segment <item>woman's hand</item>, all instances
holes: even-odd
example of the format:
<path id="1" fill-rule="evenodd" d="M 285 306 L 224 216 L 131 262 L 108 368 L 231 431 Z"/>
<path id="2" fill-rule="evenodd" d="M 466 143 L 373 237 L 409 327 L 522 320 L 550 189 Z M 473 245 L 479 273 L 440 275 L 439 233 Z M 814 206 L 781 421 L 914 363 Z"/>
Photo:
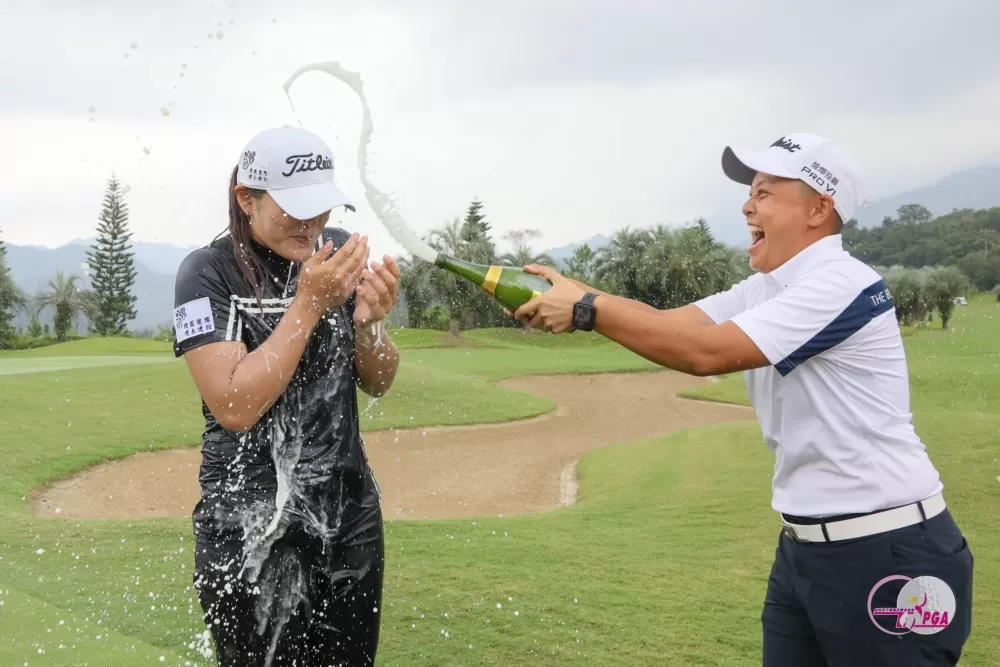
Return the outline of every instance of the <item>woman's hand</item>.
<path id="1" fill-rule="evenodd" d="M 400 275 L 399 267 L 393 258 L 387 255 L 384 258 L 384 265 L 377 262 L 372 262 L 372 270 L 365 270 L 362 274 L 363 281 L 355 288 L 359 297 L 356 303 L 354 313 L 354 322 L 356 326 L 363 326 L 382 321 L 391 310 L 398 302 L 398 283 Z"/>
<path id="2" fill-rule="evenodd" d="M 297 297 L 322 317 L 329 311 L 344 304 L 356 290 L 367 265 L 370 250 L 367 245 L 367 238 L 355 234 L 331 257 L 333 242 L 328 240 L 316 253 L 303 263 L 297 289 Z"/>

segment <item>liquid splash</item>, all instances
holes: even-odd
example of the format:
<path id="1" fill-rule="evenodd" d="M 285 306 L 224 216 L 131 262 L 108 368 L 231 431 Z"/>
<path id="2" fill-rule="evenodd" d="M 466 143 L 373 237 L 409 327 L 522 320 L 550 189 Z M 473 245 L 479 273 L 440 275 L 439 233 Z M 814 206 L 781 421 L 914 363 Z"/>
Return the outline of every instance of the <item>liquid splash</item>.
<path id="1" fill-rule="evenodd" d="M 241 506 L 235 512 L 230 505 L 219 505 L 214 518 L 219 525 L 230 525 L 242 534 L 243 549 L 231 559 L 212 564 L 212 574 L 198 585 L 210 588 L 218 599 L 240 595 L 249 588 L 255 592 L 256 606 L 246 609 L 258 634 L 264 641 L 258 656 L 265 667 L 275 664 L 280 642 L 295 617 L 305 617 L 308 624 L 323 626 L 325 610 L 315 607 L 319 599 L 315 590 L 316 564 L 324 561 L 314 550 L 302 556 L 297 553 L 305 541 L 312 545 L 308 549 L 322 548 L 324 553 L 341 541 L 347 505 L 355 508 L 347 520 L 359 526 L 356 505 L 338 472 L 316 465 L 315 433 L 307 429 L 303 416 L 324 411 L 342 412 L 348 409 L 343 403 L 342 378 L 336 378 L 318 387 L 299 379 L 292 382 L 255 430 L 242 434 L 235 457 L 226 464 L 231 476 L 224 492 L 240 495 L 250 482 L 246 458 L 264 449 L 273 463 L 277 486 L 273 496 Z M 366 576 L 367 566 L 361 572 L 341 565 L 322 570 L 323 576 L 349 587 Z M 262 314 L 254 319 L 262 337 L 271 335 L 277 320 Z M 341 632 L 340 623 L 321 632 Z"/>
<path id="2" fill-rule="evenodd" d="M 299 68 L 283 85 L 284 90 L 296 119 L 303 125 L 297 114 L 289 92 L 291 87 L 298 77 L 307 72 L 314 71 L 323 72 L 347 84 L 358 96 L 362 105 L 363 117 L 361 134 L 358 149 L 358 163 L 361 181 L 365 188 L 366 199 L 375 214 L 386 227 L 395 240 L 407 250 L 423 260 L 433 263 L 437 257 L 437 252 L 410 229 L 388 196 L 377 188 L 368 177 L 368 162 L 367 149 L 373 130 L 373 123 L 368 102 L 363 90 L 363 82 L 359 73 L 346 70 L 336 61 L 309 64 Z"/>

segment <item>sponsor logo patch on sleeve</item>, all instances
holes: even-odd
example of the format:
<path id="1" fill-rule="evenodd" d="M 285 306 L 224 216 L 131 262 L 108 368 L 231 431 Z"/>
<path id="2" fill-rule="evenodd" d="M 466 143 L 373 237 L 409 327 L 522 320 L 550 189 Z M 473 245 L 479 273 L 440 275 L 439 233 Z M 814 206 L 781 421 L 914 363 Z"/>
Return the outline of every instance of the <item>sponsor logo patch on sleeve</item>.
<path id="1" fill-rule="evenodd" d="M 199 335 L 212 332 L 215 330 L 209 297 L 204 297 L 176 307 L 173 312 L 175 336 L 178 343 Z"/>

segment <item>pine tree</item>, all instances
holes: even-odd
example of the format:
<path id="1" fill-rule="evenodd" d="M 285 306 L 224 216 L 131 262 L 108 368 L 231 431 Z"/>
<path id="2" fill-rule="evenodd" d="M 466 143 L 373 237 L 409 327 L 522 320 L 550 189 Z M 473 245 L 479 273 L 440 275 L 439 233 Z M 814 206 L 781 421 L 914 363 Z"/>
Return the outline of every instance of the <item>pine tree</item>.
<path id="1" fill-rule="evenodd" d="M 468 207 L 466 215 L 460 229 L 460 236 L 462 243 L 461 256 L 470 261 L 483 264 L 497 264 L 499 259 L 491 233 L 491 225 L 482 211 L 483 203 L 474 198 Z M 470 284 L 460 285 L 457 291 L 464 303 L 462 307 L 452 312 L 461 316 L 463 329 L 503 325 L 516 321 L 506 317 L 494 301 L 480 289 Z"/>
<path id="2" fill-rule="evenodd" d="M 474 199 L 470 204 L 463 224 L 461 234 L 463 241 L 471 245 L 474 249 L 478 249 L 488 247 L 495 250 L 490 236 L 491 224 L 485 221 L 485 215 L 481 213 L 483 205 L 478 199 Z"/>
<path id="3" fill-rule="evenodd" d="M 24 296 L 15 284 L 6 261 L 6 249 L 4 243 L 0 239 L 0 348 L 10 347 L 15 332 L 12 322 L 15 310 L 24 306 L 25 302 Z"/>
<path id="4" fill-rule="evenodd" d="M 698 218 L 694 227 L 698 230 L 698 234 L 710 245 L 715 243 L 715 239 L 711 231 L 708 226 L 707 220 L 704 218 Z"/>
<path id="5" fill-rule="evenodd" d="M 102 336 L 123 334 L 126 330 L 126 322 L 136 317 L 135 303 L 137 298 L 130 292 L 136 277 L 134 258 L 129 241 L 132 235 L 128 228 L 128 211 L 116 177 L 112 175 L 105 195 L 104 206 L 99 219 L 98 238 L 87 254 L 89 266 L 92 273 L 92 287 L 96 304 L 93 331 Z"/>

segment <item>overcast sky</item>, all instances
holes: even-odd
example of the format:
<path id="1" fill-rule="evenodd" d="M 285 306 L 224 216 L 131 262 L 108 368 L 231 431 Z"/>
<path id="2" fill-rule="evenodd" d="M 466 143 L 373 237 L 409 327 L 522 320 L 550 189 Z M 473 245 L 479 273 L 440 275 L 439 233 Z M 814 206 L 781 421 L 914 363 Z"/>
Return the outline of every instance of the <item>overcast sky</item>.
<path id="1" fill-rule="evenodd" d="M 5 38 L 0 44 L 0 178 L 5 202 L 0 234 L 9 243 L 55 246 L 93 234 L 107 179 L 113 170 L 127 186 L 134 238 L 186 245 L 207 243 L 225 227 L 227 178 L 245 142 L 261 128 L 296 122 L 281 85 L 301 64 L 333 60 L 362 74 L 375 124 L 370 156 L 371 180 L 391 195 L 410 226 L 421 234 L 463 213 L 468 201 L 479 196 L 498 236 L 509 229 L 538 228 L 544 235 L 538 246 L 560 245 L 624 227 L 681 222 L 740 208 L 745 188 L 725 180 L 718 160 L 729 142 L 765 146 L 789 131 L 812 131 L 840 140 L 868 173 L 872 199 L 931 182 L 961 168 L 1000 161 L 1000 50 L 994 37 L 1000 14 L 997 0 L 849 0 L 815 3 L 787 0 L 736 1 L 598 0 L 431 0 L 286 2 L 186 0 L 152 3 L 111 0 L 18 2 L 2 0 Z M 304 126 L 322 135 L 334 149 L 337 181 L 358 206 L 358 213 L 334 212 L 345 227 L 370 234 L 377 253 L 400 250 L 367 208 L 356 168 L 361 106 L 348 87 L 322 74 L 309 73 L 297 81 L 291 93 Z"/>

